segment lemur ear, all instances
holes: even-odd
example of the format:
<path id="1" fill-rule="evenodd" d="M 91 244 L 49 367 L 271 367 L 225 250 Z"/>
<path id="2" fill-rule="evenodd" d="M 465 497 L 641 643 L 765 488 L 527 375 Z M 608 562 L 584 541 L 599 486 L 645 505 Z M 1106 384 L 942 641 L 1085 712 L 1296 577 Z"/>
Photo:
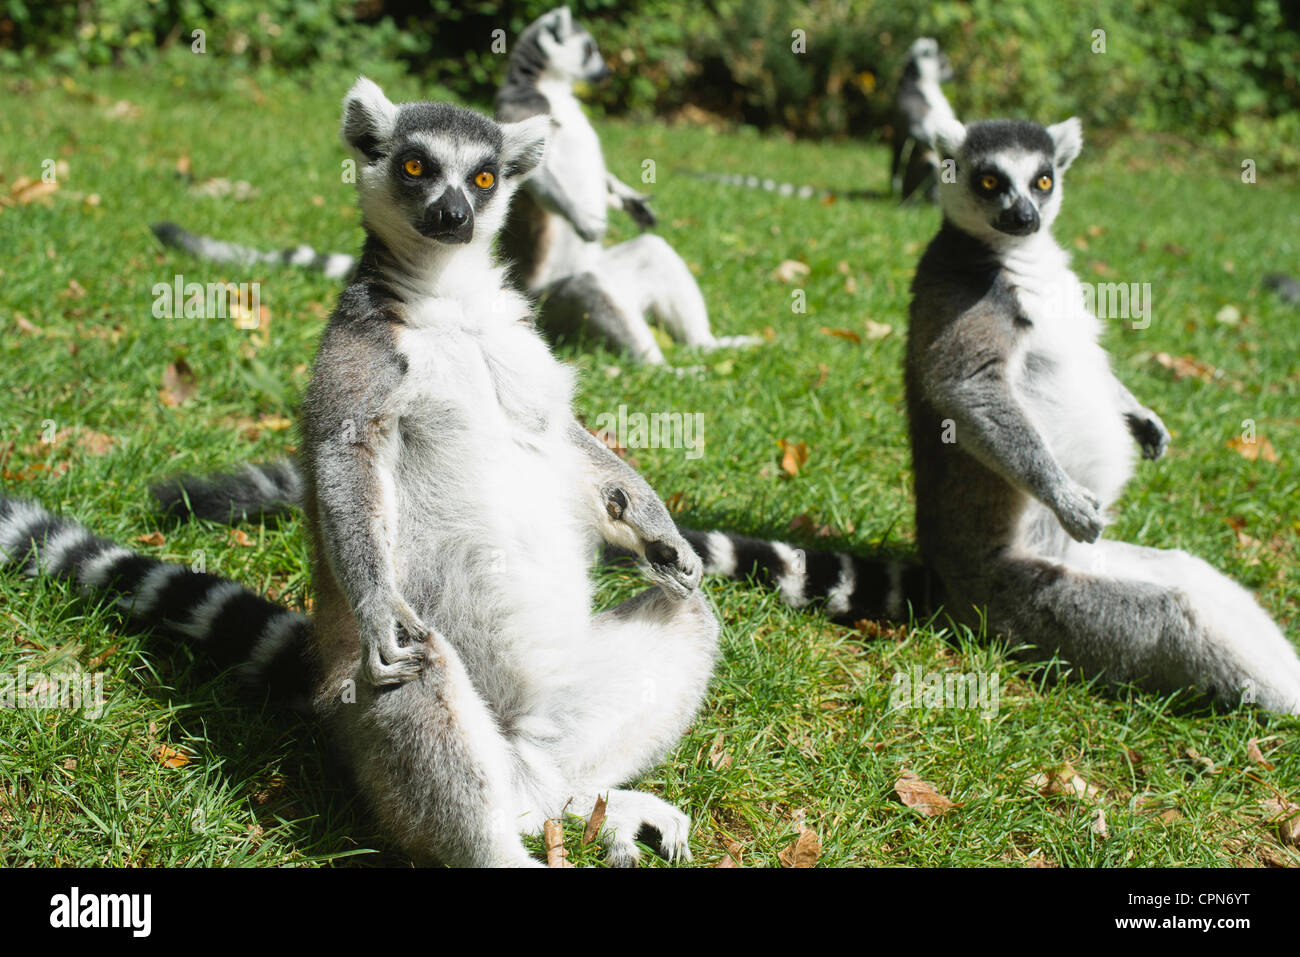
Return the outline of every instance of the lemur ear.
<path id="1" fill-rule="evenodd" d="M 549 114 L 539 114 L 516 123 L 501 124 L 503 136 L 502 165 L 504 175 L 509 178 L 522 178 L 533 172 L 544 157 L 551 130 L 551 118 Z"/>
<path id="2" fill-rule="evenodd" d="M 341 135 L 345 144 L 366 161 L 374 161 L 384 154 L 383 146 L 391 137 L 396 125 L 397 107 L 387 99 L 380 87 L 368 78 L 361 75 L 344 99 L 341 129 Z"/>
<path id="3" fill-rule="evenodd" d="M 555 31 L 557 35 L 557 40 L 562 40 L 572 32 L 572 17 L 570 8 L 567 6 L 562 6 L 551 12 L 555 19 L 552 22 L 552 27 Z"/>
<path id="4" fill-rule="evenodd" d="M 965 142 L 966 136 L 966 128 L 956 118 L 942 120 L 935 126 L 932 132 L 932 140 L 933 144 L 943 156 L 953 158 L 957 156 Z"/>
<path id="5" fill-rule="evenodd" d="M 1054 166 L 1060 171 L 1067 169 L 1082 151 L 1083 139 L 1081 121 L 1076 117 L 1072 117 L 1060 123 L 1047 127 L 1047 132 L 1054 145 Z"/>

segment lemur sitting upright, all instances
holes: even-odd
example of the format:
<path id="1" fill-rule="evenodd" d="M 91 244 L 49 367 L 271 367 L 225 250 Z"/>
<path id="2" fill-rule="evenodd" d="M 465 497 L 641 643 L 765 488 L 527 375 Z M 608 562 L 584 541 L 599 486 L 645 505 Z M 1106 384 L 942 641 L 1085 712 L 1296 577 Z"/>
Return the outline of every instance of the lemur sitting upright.
<path id="1" fill-rule="evenodd" d="M 1243 699 L 1278 712 L 1300 713 L 1300 658 L 1279 629 L 1248 592 L 1201 560 L 1179 550 L 1161 550 L 1101 539 L 1108 509 L 1133 473 L 1134 442 L 1149 460 L 1161 456 L 1170 437 L 1163 423 L 1118 381 L 1098 340 L 1100 323 L 1085 307 L 1081 285 L 1049 230 L 1062 204 L 1062 176 L 1082 149 L 1081 125 L 1072 119 L 1047 128 L 1028 122 L 951 123 L 938 129 L 937 146 L 956 163 L 956 182 L 941 184 L 944 225 L 922 257 L 915 276 L 905 378 L 911 430 L 920 552 L 941 583 L 948 613 L 975 627 L 986 609 L 988 629 L 1064 658 L 1085 673 L 1161 691 L 1196 687 L 1231 705 Z"/>
<path id="2" fill-rule="evenodd" d="M 1276 712 L 1300 713 L 1300 657 L 1251 594 L 1203 561 L 1182 551 L 1153 549 L 1101 538 L 1109 508 L 1133 473 L 1135 443 L 1148 460 L 1162 455 L 1170 438 L 1162 422 L 1117 380 L 1098 338 L 1101 324 L 1085 307 L 1082 287 L 1049 230 L 1062 204 L 1062 176 L 1082 149 L 1081 125 L 1073 119 L 1047 128 L 1029 122 L 948 123 L 937 128 L 936 144 L 956 165 L 956 180 L 940 185 L 944 222 L 919 263 L 913 283 L 905 375 L 916 493 L 916 519 L 922 564 L 887 563 L 723 535 L 686 532 L 710 572 L 743 577 L 755 569 L 795 606 L 820 598 L 831 616 L 849 622 L 884 612 L 891 618 L 929 615 L 941 605 L 955 620 L 1066 660 L 1084 674 L 1165 693 L 1194 688 L 1225 704 L 1254 703 Z"/>
<path id="3" fill-rule="evenodd" d="M 531 322 L 529 305 L 494 263 L 492 245 L 514 190 L 542 161 L 550 124 L 543 116 L 507 125 L 444 103 L 392 104 L 374 83 L 361 78 L 344 101 L 342 135 L 359 164 L 358 188 L 367 238 L 359 266 L 325 329 L 301 417 L 304 496 L 313 553 L 314 619 L 277 612 L 238 585 L 132 555 L 31 505 L 0 500 L 0 555 L 101 587 L 118 578 L 124 605 L 215 650 L 232 643 L 255 680 L 280 671 L 296 645 L 309 640 L 316 679 L 314 701 L 386 830 L 415 860 L 464 865 L 533 865 L 520 838 L 566 810 L 586 817 L 608 792 L 602 839 L 614 864 L 635 863 L 639 832 L 655 832 L 665 856 L 689 858 L 689 818 L 651 793 L 616 789 L 665 757 L 702 701 L 717 653 L 718 621 L 698 587 L 701 565 L 646 482 L 577 423 L 571 413 L 574 373 L 553 356 Z M 599 539 L 635 553 L 655 585 L 608 611 L 593 616 L 589 571 Z"/>
<path id="4" fill-rule="evenodd" d="M 661 237 L 649 233 L 609 248 L 603 246 L 607 207 L 623 208 L 645 227 L 656 222 L 645 197 L 620 181 L 606 169 L 599 140 L 572 89 L 577 82 L 595 82 L 609 73 L 590 33 L 574 22 L 568 7 L 557 8 L 534 21 L 517 40 L 508 60 L 506 79 L 496 98 L 496 116 L 500 122 L 515 122 L 540 114 L 549 116 L 556 131 L 543 169 L 530 179 L 512 205 L 503 236 L 503 252 L 526 291 L 541 296 L 542 324 L 550 331 L 565 335 L 586 329 L 642 361 L 661 364 L 665 359 L 645 317 L 657 317 L 674 337 L 688 345 L 707 349 L 757 343 L 754 337 L 715 338 L 710 329 L 704 299 L 688 266 Z"/>
<path id="5" fill-rule="evenodd" d="M 951 64 L 934 39 L 923 36 L 912 43 L 894 103 L 893 138 L 891 169 L 891 189 L 905 201 L 923 187 L 927 199 L 937 203 L 940 161 L 934 147 L 935 132 L 940 126 L 955 123 L 955 115 L 941 88 L 941 84 L 952 78 Z"/>

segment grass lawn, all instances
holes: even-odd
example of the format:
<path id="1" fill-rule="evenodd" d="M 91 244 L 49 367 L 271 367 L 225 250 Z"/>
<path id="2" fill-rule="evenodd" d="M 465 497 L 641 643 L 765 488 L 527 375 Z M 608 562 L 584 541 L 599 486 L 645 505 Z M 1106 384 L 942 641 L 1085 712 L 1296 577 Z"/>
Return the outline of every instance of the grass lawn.
<path id="1" fill-rule="evenodd" d="M 206 567 L 297 605 L 308 596 L 307 556 L 299 522 L 243 529 L 160 523 L 144 490 L 155 477 L 283 454 L 319 331 L 340 287 L 323 278 L 286 268 L 220 269 L 158 246 L 147 225 L 163 217 L 230 240 L 353 251 L 361 238 L 351 185 L 341 182 L 337 116 L 348 75 L 298 86 L 222 76 L 218 64 L 170 62 L 149 71 L 96 73 L 29 85 L 7 78 L 0 120 L 0 195 L 22 176 L 39 178 L 46 159 L 67 165 L 50 200 L 0 209 L 0 447 L 4 493 L 32 498 L 153 555 Z M 1142 693 L 1103 694 L 1078 681 L 1049 683 L 989 642 L 948 632 L 943 621 L 867 634 L 785 607 L 758 586 L 705 580 L 724 621 L 724 655 L 702 712 L 669 761 L 640 782 L 692 814 L 695 863 L 711 866 L 734 844 L 747 866 L 775 866 L 803 819 L 821 838 L 820 865 L 1300 865 L 1297 851 L 1280 846 L 1262 801 L 1300 797 L 1300 720 L 1198 709 Z M 565 347 L 562 355 L 582 371 L 581 412 L 703 412 L 706 454 L 689 459 L 681 449 L 634 449 L 639 468 L 687 524 L 799 539 L 788 523 L 802 514 L 851 549 L 908 548 L 914 535 L 901 371 L 908 282 L 939 213 L 880 201 L 818 202 L 726 188 L 680 174 L 684 168 L 737 171 L 849 189 L 885 189 L 889 157 L 883 146 L 799 143 L 743 132 L 601 123 L 609 166 L 631 184 L 652 158 L 661 231 L 697 270 L 718 334 L 764 334 L 764 347 L 704 356 L 672 348 L 671 363 L 705 368 L 698 376 L 634 367 L 612 352 Z M 1110 321 L 1106 339 L 1121 379 L 1170 426 L 1173 447 L 1159 464 L 1143 463 L 1109 534 L 1144 545 L 1188 548 L 1254 589 L 1293 640 L 1299 638 L 1300 315 L 1261 286 L 1265 271 L 1300 273 L 1300 183 L 1276 178 L 1259 157 L 1258 184 L 1240 182 L 1240 155 L 1199 153 L 1183 143 L 1096 136 L 1065 180 L 1066 205 L 1055 229 L 1085 281 L 1150 283 L 1154 310 L 1145 330 Z M 137 634 L 60 583 L 0 576 L 0 673 L 102 670 L 108 707 L 97 721 L 69 711 L 0 710 L 0 865 L 242 865 L 394 862 L 310 725 L 238 704 L 229 680 L 205 676 L 183 649 Z M 189 282 L 259 282 L 270 324 L 251 332 L 228 320 L 154 317 L 152 288 L 180 274 Z M 1001 705 L 991 718 L 966 708 L 891 709 L 891 676 L 909 670 L 997 674 Z M 959 806 L 932 819 L 892 799 L 901 772 L 916 773 Z M 247 180 L 259 193 L 245 200 L 194 195 L 176 170 L 185 157 L 196 181 Z M 182 358 L 194 372 L 194 395 L 177 407 L 161 401 L 165 368 Z M 1092 796 L 1044 796 L 1034 778 L 1070 764 Z M 784 475 L 779 440 L 807 444 L 809 458 L 795 477 Z M 639 585 L 618 571 L 602 577 L 602 600 L 612 602 Z M 409 80 L 374 70 L 394 99 L 426 95 Z M 600 862 L 571 821 L 567 841 L 576 863 Z M 1231 446 L 1251 419 L 1260 438 L 1253 461 Z M 784 283 L 773 272 L 786 259 L 806 263 L 808 274 Z M 793 289 L 805 290 L 807 313 L 792 312 Z M 630 221 L 616 220 L 615 240 L 635 234 Z"/>

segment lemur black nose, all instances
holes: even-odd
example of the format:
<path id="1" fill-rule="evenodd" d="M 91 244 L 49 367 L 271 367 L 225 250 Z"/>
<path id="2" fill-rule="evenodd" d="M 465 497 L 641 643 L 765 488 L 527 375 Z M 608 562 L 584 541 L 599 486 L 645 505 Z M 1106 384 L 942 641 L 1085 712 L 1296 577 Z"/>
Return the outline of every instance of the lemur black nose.
<path id="1" fill-rule="evenodd" d="M 1013 235 L 1027 235 L 1034 232 L 1038 229 L 1040 222 L 1038 211 L 1029 201 L 1021 198 L 999 215 L 995 225 L 1000 231 Z"/>
<path id="2" fill-rule="evenodd" d="M 420 231 L 425 235 L 444 243 L 467 243 L 473 236 L 473 210 L 463 192 L 450 186 L 438 199 L 427 207 Z"/>

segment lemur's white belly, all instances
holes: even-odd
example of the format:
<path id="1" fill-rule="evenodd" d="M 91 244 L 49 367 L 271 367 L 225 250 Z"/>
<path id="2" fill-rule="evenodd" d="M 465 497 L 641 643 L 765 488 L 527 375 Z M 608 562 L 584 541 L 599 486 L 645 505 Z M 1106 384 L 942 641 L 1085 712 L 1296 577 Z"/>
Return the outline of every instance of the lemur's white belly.
<path id="1" fill-rule="evenodd" d="M 1100 324 L 1083 306 L 1077 280 L 1069 271 L 1047 283 L 1020 287 L 1020 302 L 1033 324 L 1023 336 L 1012 359 L 1012 384 L 1038 431 L 1066 473 L 1096 494 L 1106 506 L 1116 499 L 1133 471 L 1134 445 L 1122 411 L 1121 398 L 1110 369 L 1108 356 L 1097 340 Z"/>
<path id="2" fill-rule="evenodd" d="M 598 136 L 569 87 L 543 87 L 542 91 L 547 98 L 556 127 L 545 158 L 546 169 L 561 185 L 576 207 L 593 219 L 605 218 L 607 205 L 606 169 Z M 602 249 L 601 240 L 590 242 L 583 240 L 564 217 L 550 212 L 549 245 L 539 273 L 540 284 L 546 285 L 570 275 L 583 272 L 593 267 Z"/>
<path id="3" fill-rule="evenodd" d="M 415 610 L 454 645 L 476 683 L 494 681 L 478 690 L 503 708 L 527 707 L 530 686 L 542 687 L 573 647 L 585 640 L 592 598 L 588 572 L 593 553 L 581 512 L 581 459 L 566 435 L 573 385 L 571 373 L 555 360 L 534 332 L 519 322 L 458 317 L 454 310 L 420 327 L 403 327 L 397 341 L 409 364 L 402 393 L 401 444 L 392 517 L 399 588 Z"/>

